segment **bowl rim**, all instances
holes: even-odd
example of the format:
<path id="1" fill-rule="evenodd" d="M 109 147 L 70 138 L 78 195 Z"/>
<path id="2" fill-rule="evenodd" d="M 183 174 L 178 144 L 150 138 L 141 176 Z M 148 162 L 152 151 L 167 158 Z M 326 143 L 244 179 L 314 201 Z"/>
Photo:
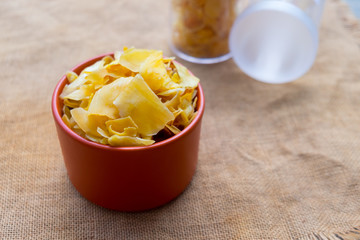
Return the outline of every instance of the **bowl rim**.
<path id="1" fill-rule="evenodd" d="M 53 117 L 55 121 L 66 134 L 75 140 L 90 147 L 95 148 L 101 149 L 109 151 L 132 151 L 151 150 L 163 147 L 172 143 L 182 138 L 190 133 L 201 121 L 205 108 L 205 102 L 203 90 L 199 82 L 197 89 L 198 105 L 198 109 L 197 114 L 190 124 L 186 127 L 179 133 L 171 137 L 151 145 L 144 146 L 122 147 L 115 147 L 108 145 L 102 144 L 86 139 L 82 137 L 76 133 L 64 123 L 60 114 L 61 111 L 60 106 L 60 95 L 67 82 L 66 74 L 64 74 L 57 83 L 52 96 L 51 106 L 52 110 Z M 84 61 L 71 69 L 71 71 L 81 71 L 91 62 L 95 62 L 101 59 L 106 56 L 114 56 L 114 53 L 109 53 L 105 54 L 102 54 Z"/>

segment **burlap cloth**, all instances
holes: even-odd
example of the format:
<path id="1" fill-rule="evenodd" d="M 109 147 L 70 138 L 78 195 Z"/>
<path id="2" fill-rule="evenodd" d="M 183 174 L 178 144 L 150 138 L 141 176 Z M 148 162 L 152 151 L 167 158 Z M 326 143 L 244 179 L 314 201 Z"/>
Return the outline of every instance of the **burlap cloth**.
<path id="1" fill-rule="evenodd" d="M 192 182 L 184 193 L 174 201 L 158 209 L 140 213 L 122 213 L 101 208 L 82 198 L 69 181 L 63 161 L 50 109 L 51 94 L 57 82 L 66 70 L 91 57 L 127 46 L 162 49 L 167 56 L 173 55 L 168 48 L 168 13 L 169 1 L 85 1 L 1 0 L 0 5 L 0 122 L 1 126 L 0 153 L 0 239 L 303 239 L 360 239 L 360 76 L 359 25 L 345 5 L 339 0 L 327 0 L 320 32 L 320 47 L 315 64 L 307 74 L 295 82 L 281 85 L 271 85 L 260 83 L 245 76 L 231 61 L 211 66 L 199 65 L 182 62 L 200 77 L 206 96 L 206 110 L 203 122 L 198 168 Z"/>

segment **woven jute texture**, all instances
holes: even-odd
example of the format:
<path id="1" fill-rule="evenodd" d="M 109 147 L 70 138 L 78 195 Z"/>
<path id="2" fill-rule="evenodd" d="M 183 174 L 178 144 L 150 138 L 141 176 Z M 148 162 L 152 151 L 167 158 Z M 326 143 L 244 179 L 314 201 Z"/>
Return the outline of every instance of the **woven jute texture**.
<path id="1" fill-rule="evenodd" d="M 126 213 L 111 211 L 95 205 L 80 196 L 68 179 L 55 129 L 50 106 L 52 92 L 59 79 L 68 69 L 89 58 L 129 46 L 144 48 L 162 49 L 165 56 L 173 56 L 168 46 L 169 14 L 169 0 L 113 1 L 64 0 L 60 1 L 22 0 L 0 0 L 0 7 L 0 187 L 0 239 L 360 239 L 360 35 L 359 26 L 347 7 L 339 0 L 327 0 L 320 30 L 320 46 L 315 64 L 306 75 L 291 83 L 280 85 L 263 84 L 244 75 L 231 60 L 217 65 L 197 65 L 180 61 L 201 79 L 206 98 L 206 110 L 204 115 L 197 171 L 189 187 L 177 199 L 160 208 L 140 213 Z"/>

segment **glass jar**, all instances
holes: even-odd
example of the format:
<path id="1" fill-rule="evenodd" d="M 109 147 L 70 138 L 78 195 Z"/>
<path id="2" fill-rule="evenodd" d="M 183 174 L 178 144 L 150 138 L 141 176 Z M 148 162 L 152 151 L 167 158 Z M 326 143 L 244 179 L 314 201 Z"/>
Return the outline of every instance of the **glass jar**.
<path id="1" fill-rule="evenodd" d="M 236 17 L 236 4 L 237 0 L 172 0 L 172 18 L 171 22 L 172 32 L 170 47 L 180 57 L 188 61 L 198 63 L 214 63 L 224 61 L 230 58 L 228 41 L 231 28 Z"/>

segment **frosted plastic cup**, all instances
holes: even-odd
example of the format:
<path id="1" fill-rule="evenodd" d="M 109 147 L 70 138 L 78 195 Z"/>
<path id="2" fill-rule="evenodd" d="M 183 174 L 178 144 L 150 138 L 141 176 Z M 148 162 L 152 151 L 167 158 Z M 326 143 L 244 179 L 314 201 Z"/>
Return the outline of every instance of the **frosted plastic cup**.
<path id="1" fill-rule="evenodd" d="M 232 28 L 229 39 L 229 47 L 233 58 L 235 62 L 244 73 L 257 80 L 268 83 L 284 83 L 292 81 L 300 77 L 310 69 L 314 62 L 316 57 L 318 46 L 318 27 L 324 3 L 324 0 L 258 0 L 251 3 L 237 18 Z"/>

